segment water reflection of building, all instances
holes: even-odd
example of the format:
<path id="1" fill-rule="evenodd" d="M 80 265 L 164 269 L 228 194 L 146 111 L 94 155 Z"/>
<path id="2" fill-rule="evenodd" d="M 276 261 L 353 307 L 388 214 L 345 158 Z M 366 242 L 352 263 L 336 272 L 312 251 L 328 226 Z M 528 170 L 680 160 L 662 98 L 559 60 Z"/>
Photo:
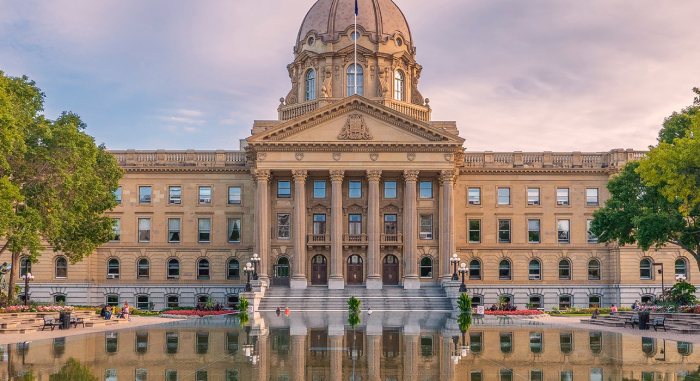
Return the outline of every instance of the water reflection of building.
<path id="1" fill-rule="evenodd" d="M 451 359 L 456 337 L 461 346 L 461 332 L 455 329 L 446 316 L 437 322 L 445 324 L 441 327 L 429 323 L 424 326 L 413 325 L 410 318 L 404 320 L 405 326 L 382 326 L 362 324 L 354 330 L 341 326 L 306 326 L 287 318 L 252 322 L 250 329 L 230 328 L 230 324 L 204 321 L 193 324 L 174 324 L 163 327 L 112 332 L 81 337 L 56 338 L 51 341 L 3 347 L 0 375 L 7 381 L 10 369 L 16 374 L 33 369 L 41 381 L 48 380 L 48 375 L 58 371 L 68 358 L 73 357 L 88 365 L 99 380 L 176 380 L 182 378 L 198 381 L 239 380 L 350 380 L 354 373 L 356 380 L 461 380 L 479 381 L 486 380 L 514 381 L 522 376 L 534 381 L 555 380 L 570 381 L 580 380 L 601 381 L 606 380 L 681 381 L 684 373 L 698 370 L 700 355 L 694 352 L 692 344 L 593 331 L 549 328 L 540 325 L 492 324 L 474 324 L 465 335 L 465 344 L 470 350 L 456 365 Z"/>

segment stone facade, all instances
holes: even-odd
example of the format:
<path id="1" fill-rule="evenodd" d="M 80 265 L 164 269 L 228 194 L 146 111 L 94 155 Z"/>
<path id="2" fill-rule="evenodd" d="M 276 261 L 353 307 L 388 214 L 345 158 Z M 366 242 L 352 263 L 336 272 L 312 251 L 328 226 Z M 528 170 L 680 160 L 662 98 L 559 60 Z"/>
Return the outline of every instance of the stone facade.
<path id="1" fill-rule="evenodd" d="M 70 304 L 102 304 L 106 299 L 153 304 L 156 309 L 168 304 L 191 305 L 210 294 L 222 303 L 234 302 L 245 281 L 242 269 L 255 252 L 261 256 L 258 272 L 261 286 L 304 288 L 317 285 L 335 289 L 355 285 L 378 289 L 393 285 L 414 288 L 445 285 L 452 291 L 450 258 L 455 252 L 471 270 L 466 280 L 470 293 L 487 306 L 506 296 L 522 307 L 529 302 L 547 308 L 555 306 L 624 305 L 661 292 L 660 267 L 646 268 L 646 263 L 663 263 L 666 284 L 673 283 L 675 271 L 684 271 L 691 282 L 700 274 L 681 250 L 673 247 L 645 253 L 635 248 L 598 245 L 586 230 L 593 212 L 609 198 L 605 182 L 627 162 L 641 158 L 644 152 L 618 149 L 597 153 L 519 152 L 466 152 L 455 121 L 432 121 L 430 102 L 419 94 L 417 86 L 421 68 L 415 61 L 415 49 L 407 24 L 388 34 L 387 25 L 402 25 L 392 2 L 372 2 L 375 11 L 392 17 L 358 19 L 357 61 L 362 70 L 347 72 L 354 62 L 353 29 L 334 13 L 351 1 L 319 1 L 306 17 L 295 46 L 295 60 L 288 67 L 293 86 L 280 103 L 278 121 L 255 121 L 249 138 L 242 142 L 240 151 L 112 151 L 126 173 L 121 183 L 121 204 L 109 214 L 120 221 L 120 240 L 106 244 L 83 262 L 68 266 L 66 276 L 56 267 L 59 254 L 47 251 L 31 269 L 36 278 L 31 289 L 31 298 L 46 301 L 64 295 Z M 307 26 L 328 23 L 323 32 Z"/>

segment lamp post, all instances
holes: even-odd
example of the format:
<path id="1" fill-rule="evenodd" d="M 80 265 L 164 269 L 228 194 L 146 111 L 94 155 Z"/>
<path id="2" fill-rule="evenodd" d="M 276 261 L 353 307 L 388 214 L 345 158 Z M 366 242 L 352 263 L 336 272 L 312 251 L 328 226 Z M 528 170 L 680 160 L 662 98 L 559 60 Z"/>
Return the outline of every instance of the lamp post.
<path id="1" fill-rule="evenodd" d="M 462 344 L 459 348 L 461 353 L 460 356 L 462 357 L 466 357 L 468 353 L 469 349 L 470 348 L 466 345 L 465 334 L 466 334 L 466 330 L 462 330 L 461 332 L 462 334 Z"/>
<path id="2" fill-rule="evenodd" d="M 661 297 L 663 302 L 665 299 L 664 280 L 663 267 L 663 263 L 652 263 L 652 265 L 653 267 L 660 266 L 660 270 L 658 270 L 658 274 L 660 274 L 662 279 L 662 288 Z"/>
<path id="3" fill-rule="evenodd" d="M 253 280 L 258 280 L 258 270 L 257 272 L 258 267 L 258 263 L 259 263 L 261 259 L 258 255 L 257 253 L 254 253 L 252 259 L 251 257 L 251 261 L 253 264 L 254 269 L 253 276 Z"/>
<path id="4" fill-rule="evenodd" d="M 459 336 L 454 336 L 453 335 L 452 340 L 454 344 L 454 350 L 452 353 L 451 357 L 450 357 L 454 365 L 457 365 L 462 357 L 460 352 L 458 348 L 459 346 Z"/>
<path id="5" fill-rule="evenodd" d="M 29 285 L 29 281 L 34 280 L 34 276 L 31 273 L 28 272 L 20 278 L 24 279 L 25 283 L 24 296 L 24 305 L 26 306 L 28 305 Z"/>
<path id="6" fill-rule="evenodd" d="M 454 270 L 451 281 L 458 281 L 459 279 L 457 272 L 457 266 L 461 259 L 460 259 L 456 253 L 454 254 L 453 255 L 451 259 L 450 257 L 450 262 L 452 263 L 454 267 Z"/>
<path id="7" fill-rule="evenodd" d="M 250 283 L 251 278 L 251 274 L 253 274 L 254 270 L 252 267 L 250 262 L 249 261 L 244 269 L 244 271 L 247 276 L 247 282 L 245 288 L 245 292 L 250 292 L 252 291 L 252 287 Z"/>
<path id="8" fill-rule="evenodd" d="M 467 290 L 465 282 L 465 275 L 468 271 L 468 270 L 465 263 L 461 263 L 459 270 L 458 270 L 462 277 L 462 282 L 460 286 L 459 291 L 460 293 L 464 293 L 468 291 Z"/>

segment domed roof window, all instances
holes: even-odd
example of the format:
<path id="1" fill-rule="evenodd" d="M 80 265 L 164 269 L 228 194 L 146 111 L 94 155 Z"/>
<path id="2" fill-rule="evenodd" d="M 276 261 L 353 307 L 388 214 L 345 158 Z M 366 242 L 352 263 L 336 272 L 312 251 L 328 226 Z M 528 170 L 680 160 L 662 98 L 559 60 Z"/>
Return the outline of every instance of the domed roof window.
<path id="1" fill-rule="evenodd" d="M 402 71 L 398 70 L 395 73 L 394 98 L 399 101 L 404 101 L 405 99 L 404 84 L 404 75 Z"/>

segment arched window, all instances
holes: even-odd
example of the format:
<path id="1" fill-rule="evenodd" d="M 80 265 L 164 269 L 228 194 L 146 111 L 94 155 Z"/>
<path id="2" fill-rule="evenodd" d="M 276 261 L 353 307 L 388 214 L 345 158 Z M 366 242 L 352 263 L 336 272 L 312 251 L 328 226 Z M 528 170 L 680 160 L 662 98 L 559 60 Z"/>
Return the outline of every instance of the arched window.
<path id="1" fill-rule="evenodd" d="M 684 342 L 678 341 L 677 344 L 677 350 L 680 355 L 685 356 L 692 354 L 693 344 L 689 342 Z"/>
<path id="2" fill-rule="evenodd" d="M 168 261 L 168 273 L 167 278 L 170 279 L 178 279 L 179 275 L 180 265 L 178 260 L 173 258 Z"/>
<path id="3" fill-rule="evenodd" d="M 355 94 L 363 96 L 363 70 L 361 66 L 353 64 L 348 67 L 347 72 L 347 95 L 348 97 Z"/>
<path id="4" fill-rule="evenodd" d="M 589 347 L 592 353 L 595 354 L 600 354 L 602 350 L 602 333 L 600 332 L 590 332 L 589 335 Z"/>
<path id="5" fill-rule="evenodd" d="M 20 267 L 19 276 L 20 278 L 28 273 L 31 273 L 31 262 L 30 262 L 28 257 L 22 257 L 20 260 Z"/>
<path id="6" fill-rule="evenodd" d="M 169 308 L 174 308 L 179 307 L 179 296 L 177 295 L 168 295 L 166 298 L 166 307 Z"/>
<path id="7" fill-rule="evenodd" d="M 652 269 L 651 260 L 647 258 L 645 258 L 640 261 L 640 279 L 652 279 Z"/>
<path id="8" fill-rule="evenodd" d="M 227 279 L 240 279 L 240 265 L 238 260 L 236 259 L 231 259 L 228 261 L 227 272 Z"/>
<path id="9" fill-rule="evenodd" d="M 309 70 L 306 75 L 305 86 L 305 100 L 307 101 L 314 100 L 315 98 L 315 71 L 313 70 Z"/>
<path id="10" fill-rule="evenodd" d="M 150 300 L 148 295 L 138 295 L 136 298 L 136 308 L 141 311 L 150 311 Z"/>
<path id="11" fill-rule="evenodd" d="M 529 263 L 529 279 L 532 280 L 540 280 L 541 278 L 541 265 L 538 259 L 532 259 Z"/>
<path id="12" fill-rule="evenodd" d="M 543 350 L 543 333 L 541 332 L 531 332 L 529 336 L 530 336 L 530 349 L 532 353 L 538 354 L 542 352 Z"/>
<path id="13" fill-rule="evenodd" d="M 110 279 L 119 279 L 120 266 L 119 261 L 117 258 L 112 258 L 108 260 L 108 271 L 107 278 Z"/>
<path id="14" fill-rule="evenodd" d="M 197 269 L 197 278 L 200 279 L 209 279 L 210 275 L 210 264 L 208 260 L 206 259 L 202 259 L 198 262 Z"/>
<path id="15" fill-rule="evenodd" d="M 499 279 L 504 280 L 510 280 L 511 278 L 511 265 L 509 261 L 505 259 L 504 259 L 499 262 Z"/>
<path id="16" fill-rule="evenodd" d="M 655 300 L 655 296 L 653 295 L 642 295 L 641 298 L 641 303 L 645 304 L 649 303 L 653 303 Z"/>
<path id="17" fill-rule="evenodd" d="M 601 302 L 601 296 L 599 295 L 590 295 L 589 298 L 589 308 L 593 309 L 594 308 L 600 308 Z"/>
<path id="18" fill-rule="evenodd" d="M 394 96 L 395 99 L 400 101 L 404 101 L 405 99 L 404 88 L 404 75 L 402 71 L 398 70 L 395 73 Z"/>
<path id="19" fill-rule="evenodd" d="M 474 259 L 470 261 L 469 266 L 469 279 L 472 280 L 480 280 L 481 278 L 481 264 L 479 260 L 475 259 Z"/>
<path id="20" fill-rule="evenodd" d="M 642 337 L 642 351 L 647 357 L 651 357 L 655 355 L 656 353 L 656 339 L 647 337 Z"/>
<path id="21" fill-rule="evenodd" d="M 573 350 L 573 335 L 570 333 L 561 333 L 560 336 L 560 349 L 563 354 L 570 354 Z"/>
<path id="22" fill-rule="evenodd" d="M 137 264 L 137 275 L 139 279 L 148 279 L 150 274 L 150 267 L 149 260 L 145 258 L 140 258 Z"/>
<path id="23" fill-rule="evenodd" d="M 542 296 L 540 295 L 531 295 L 529 298 L 529 304 L 528 308 L 534 310 L 541 308 L 542 308 Z"/>
<path id="24" fill-rule="evenodd" d="M 55 304 L 61 304 L 66 302 L 66 295 L 64 294 L 54 294 L 53 296 L 53 300 Z"/>
<path id="25" fill-rule="evenodd" d="M 423 257 L 420 262 L 420 277 L 423 278 L 432 278 L 433 276 L 433 260 L 429 257 Z"/>
<path id="26" fill-rule="evenodd" d="M 570 308 L 572 304 L 571 297 L 570 295 L 562 295 L 560 296 L 559 297 L 559 309 L 562 310 L 568 309 Z"/>
<path id="27" fill-rule="evenodd" d="M 596 259 L 591 259 L 588 264 L 588 279 L 591 280 L 600 280 L 600 262 Z"/>
<path id="28" fill-rule="evenodd" d="M 558 266 L 559 270 L 559 279 L 562 280 L 570 280 L 571 278 L 571 265 L 569 260 L 567 259 L 561 259 Z"/>
<path id="29" fill-rule="evenodd" d="M 678 258 L 675 262 L 675 275 L 677 279 L 687 279 L 687 264 L 686 260 L 682 258 Z"/>
<path id="30" fill-rule="evenodd" d="M 65 257 L 58 257 L 55 261 L 55 278 L 67 278 L 67 261 Z"/>

